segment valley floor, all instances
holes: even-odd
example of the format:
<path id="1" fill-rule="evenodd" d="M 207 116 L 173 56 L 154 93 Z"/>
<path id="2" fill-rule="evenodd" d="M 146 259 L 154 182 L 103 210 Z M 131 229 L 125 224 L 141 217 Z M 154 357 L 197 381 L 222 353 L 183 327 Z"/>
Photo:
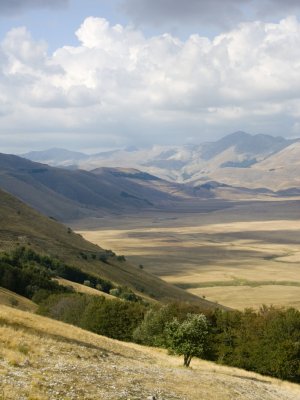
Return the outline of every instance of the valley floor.
<path id="1" fill-rule="evenodd" d="M 152 395 L 161 400 L 300 400 L 300 386 L 236 369 L 219 366 L 199 360 L 192 360 L 192 368 L 188 369 L 181 366 L 182 360 L 177 357 L 170 356 L 164 351 L 121 342 L 102 337 L 66 324 L 4 306 L 0 306 L 0 398 L 7 400 L 86 400 L 90 399 L 113 400 L 145 400 Z"/>
<path id="2" fill-rule="evenodd" d="M 282 306 L 291 306 L 300 309 L 300 209 L 298 201 L 279 201 L 273 202 L 256 202 L 233 203 L 231 208 L 208 212 L 196 213 L 138 213 L 134 215 L 121 216 L 77 222 L 75 228 L 87 239 L 126 256 L 128 260 L 137 264 L 142 264 L 144 269 L 171 283 L 179 286 L 198 296 L 233 308 L 242 309 L 249 307 L 258 308 L 263 304 Z"/>

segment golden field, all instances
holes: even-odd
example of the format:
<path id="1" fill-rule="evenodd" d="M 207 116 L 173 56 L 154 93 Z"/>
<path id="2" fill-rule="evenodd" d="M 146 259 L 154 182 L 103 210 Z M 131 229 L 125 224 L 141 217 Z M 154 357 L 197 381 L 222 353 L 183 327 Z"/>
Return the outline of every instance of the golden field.
<path id="1" fill-rule="evenodd" d="M 300 309 L 300 215 L 298 202 L 256 202 L 234 203 L 232 208 L 216 212 L 187 214 L 163 213 L 153 213 L 108 219 L 83 221 L 76 228 L 86 239 L 124 255 L 130 261 L 143 265 L 144 269 L 171 283 L 178 285 L 192 293 L 234 308 L 243 309 L 247 307 L 257 308 L 263 304 L 272 305 L 293 306 Z"/>

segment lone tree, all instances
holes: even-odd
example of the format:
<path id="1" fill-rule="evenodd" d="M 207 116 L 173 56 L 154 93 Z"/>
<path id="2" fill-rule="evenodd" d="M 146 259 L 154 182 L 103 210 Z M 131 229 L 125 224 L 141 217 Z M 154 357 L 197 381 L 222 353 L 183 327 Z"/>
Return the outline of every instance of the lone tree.
<path id="1" fill-rule="evenodd" d="M 187 314 L 186 318 L 183 322 L 179 322 L 177 318 L 174 319 L 166 325 L 167 346 L 173 353 L 184 356 L 184 366 L 189 367 L 192 357 L 199 357 L 203 354 L 208 333 L 208 325 L 206 317 L 202 314 Z"/>

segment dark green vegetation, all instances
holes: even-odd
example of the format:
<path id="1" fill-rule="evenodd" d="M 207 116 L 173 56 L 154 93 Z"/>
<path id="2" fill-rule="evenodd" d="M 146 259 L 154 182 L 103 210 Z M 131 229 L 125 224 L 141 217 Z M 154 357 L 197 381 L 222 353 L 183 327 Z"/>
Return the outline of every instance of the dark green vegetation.
<path id="1" fill-rule="evenodd" d="M 300 312 L 294 309 L 281 309 L 262 307 L 260 311 L 246 310 L 244 312 L 215 310 L 206 314 L 209 324 L 209 333 L 202 357 L 223 364 L 241 368 L 283 379 L 300 382 Z M 134 338 L 137 342 L 155 346 L 169 347 L 168 334 L 169 327 L 175 317 L 177 319 L 175 332 L 180 332 L 180 323 L 184 322 L 189 312 L 195 313 L 197 309 L 176 305 L 169 305 L 147 311 L 142 323 L 134 333 Z M 190 340 L 191 343 L 199 341 L 203 343 L 201 334 Z M 201 308 L 196 313 L 201 314 Z M 202 349 L 200 345 L 200 354 Z"/>
<path id="2" fill-rule="evenodd" d="M 39 257 L 33 251 L 20 248 L 10 254 L 6 253 L 0 254 L 0 286 L 31 299 L 41 291 L 48 293 L 66 292 L 69 290 L 61 286 L 56 282 L 52 280 L 52 276 L 54 276 L 51 270 L 54 266 L 54 264 L 49 257 Z"/>
<path id="3" fill-rule="evenodd" d="M 102 292 L 111 294 L 120 298 L 131 301 L 137 301 L 142 300 L 133 291 L 125 287 L 117 287 L 111 282 L 81 271 L 80 269 L 69 266 L 58 260 L 45 255 L 41 256 L 31 249 L 23 247 L 17 247 L 13 252 L 0 254 L 0 286 L 38 302 L 42 299 L 54 293 L 69 292 L 73 289 L 58 284 L 53 278 L 59 277 L 97 289 Z"/>
<path id="4" fill-rule="evenodd" d="M 138 302 L 134 302 L 117 300 L 108 300 L 103 297 L 85 295 L 83 294 L 74 293 L 69 295 L 55 294 L 50 296 L 41 303 L 38 312 L 43 315 L 69 323 L 90 331 L 116 339 L 126 341 L 132 341 L 133 333 L 137 326 L 142 322 L 144 314 L 146 310 L 146 306 Z"/>
<path id="5" fill-rule="evenodd" d="M 208 330 L 207 318 L 202 314 L 188 314 L 185 320 L 181 322 L 176 318 L 166 325 L 167 346 L 173 353 L 185 356 L 184 357 L 184 366 L 189 367 L 191 361 L 193 357 L 201 357 L 203 354 L 207 340 Z"/>
<path id="6" fill-rule="evenodd" d="M 65 226 L 48 217 L 43 216 L 10 195 L 0 190 L 0 249 L 7 252 L 14 250 L 16 246 L 21 246 L 29 247 L 38 254 L 52 258 L 63 264 L 76 268 L 87 274 L 91 275 L 104 281 L 110 281 L 116 286 L 126 286 L 139 295 L 163 301 L 174 299 L 199 303 L 208 308 L 217 306 L 215 304 L 201 299 L 171 285 L 148 273 L 144 270 L 127 262 L 122 256 L 118 258 L 113 252 L 105 250 L 85 240 L 80 236 Z"/>
<path id="7" fill-rule="evenodd" d="M 212 321 L 211 334 L 212 342 L 210 359 L 216 360 L 224 364 L 246 369 L 279 378 L 294 381 L 300 383 L 300 312 L 292 308 L 288 309 L 279 309 L 262 307 L 258 313 L 248 309 L 244 312 L 215 312 Z"/>

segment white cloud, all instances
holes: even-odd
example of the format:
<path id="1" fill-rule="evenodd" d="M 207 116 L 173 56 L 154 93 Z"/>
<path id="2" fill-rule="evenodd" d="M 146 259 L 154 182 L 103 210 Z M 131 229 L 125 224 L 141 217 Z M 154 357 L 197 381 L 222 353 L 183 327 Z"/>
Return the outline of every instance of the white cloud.
<path id="1" fill-rule="evenodd" d="M 185 141 L 184 135 L 196 137 L 202 134 L 204 140 L 211 134 L 228 132 L 238 129 L 279 134 L 291 134 L 299 117 L 300 101 L 300 24 L 296 18 L 287 18 L 278 23 L 252 22 L 241 24 L 235 29 L 219 35 L 212 40 L 195 34 L 182 41 L 168 34 L 147 38 L 135 29 L 118 25 L 112 26 L 104 19 L 91 17 L 86 19 L 76 33 L 79 42 L 77 46 L 60 47 L 53 55 L 47 55 L 46 43 L 36 42 L 25 28 L 14 29 L 7 34 L 0 46 L 0 135 L 12 135 L 14 139 L 21 132 L 31 132 L 35 135 L 52 134 L 59 133 L 63 141 L 77 132 L 85 136 L 87 142 L 112 144 L 151 143 L 177 143 Z"/>

